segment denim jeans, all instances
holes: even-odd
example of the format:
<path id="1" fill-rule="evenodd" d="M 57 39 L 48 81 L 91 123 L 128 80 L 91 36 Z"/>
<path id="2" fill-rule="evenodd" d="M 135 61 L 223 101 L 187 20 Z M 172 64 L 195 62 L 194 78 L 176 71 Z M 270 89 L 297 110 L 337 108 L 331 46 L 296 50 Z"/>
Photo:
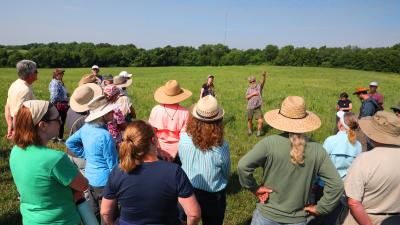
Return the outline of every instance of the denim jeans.
<path id="1" fill-rule="evenodd" d="M 287 224 L 279 223 L 268 219 L 262 216 L 258 209 L 255 209 L 252 220 L 251 225 L 306 225 L 306 222 L 299 223 Z"/>

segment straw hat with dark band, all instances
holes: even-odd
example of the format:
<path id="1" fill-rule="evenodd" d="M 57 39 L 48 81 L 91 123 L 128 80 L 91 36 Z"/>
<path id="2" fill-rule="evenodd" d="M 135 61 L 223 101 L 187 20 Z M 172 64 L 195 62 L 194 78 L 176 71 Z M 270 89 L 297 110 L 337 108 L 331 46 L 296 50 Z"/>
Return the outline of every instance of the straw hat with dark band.
<path id="1" fill-rule="evenodd" d="M 303 98 L 298 96 L 287 96 L 281 104 L 281 108 L 269 111 L 270 112 L 265 113 L 264 118 L 270 126 L 283 131 L 297 133 L 303 133 L 312 131 L 318 129 L 321 125 L 321 121 L 319 117 L 315 114 L 309 111 L 306 111 L 306 107 L 305 102 Z"/>
<path id="2" fill-rule="evenodd" d="M 207 122 L 216 121 L 222 119 L 224 115 L 224 110 L 219 106 L 217 101 L 213 96 L 209 95 L 207 95 L 199 100 L 196 104 L 194 104 L 191 110 L 190 110 L 193 117 L 194 117 L 199 120 Z"/>
<path id="3" fill-rule="evenodd" d="M 73 93 L 70 98 L 70 107 L 76 112 L 84 112 L 89 110 L 88 103 L 94 98 L 102 94 L 102 90 L 100 86 L 96 84 L 92 83 L 88 83 L 82 85 L 75 89 Z"/>
<path id="4" fill-rule="evenodd" d="M 362 131 L 371 139 L 377 142 L 382 144 L 395 145 L 400 145 L 400 119 L 392 113 L 384 111 L 378 111 L 374 116 L 370 117 L 365 117 L 359 120 L 359 124 Z"/>
<path id="5" fill-rule="evenodd" d="M 85 122 L 90 122 L 99 118 L 105 115 L 115 109 L 119 107 L 119 105 L 114 103 L 112 103 L 103 95 L 99 95 L 90 101 L 88 105 L 89 107 L 90 112 L 88 116 L 85 120 Z"/>
<path id="6" fill-rule="evenodd" d="M 116 76 L 113 80 L 113 84 L 121 88 L 125 88 L 130 86 L 131 84 L 132 86 L 133 80 L 131 79 L 126 77 Z"/>
<path id="7" fill-rule="evenodd" d="M 186 99 L 190 97 L 192 94 L 192 92 L 186 89 L 181 88 L 179 84 L 176 80 L 168 80 L 164 86 L 158 88 L 155 92 L 154 97 L 155 101 L 156 101 L 162 104 L 173 104 L 181 102 Z"/>

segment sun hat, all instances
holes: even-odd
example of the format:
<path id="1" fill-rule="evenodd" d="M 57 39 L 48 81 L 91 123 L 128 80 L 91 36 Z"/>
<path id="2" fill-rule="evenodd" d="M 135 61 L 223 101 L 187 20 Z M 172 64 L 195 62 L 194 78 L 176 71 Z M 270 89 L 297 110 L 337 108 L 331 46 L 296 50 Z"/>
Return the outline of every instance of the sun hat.
<path id="1" fill-rule="evenodd" d="M 107 75 L 103 75 L 103 80 L 112 81 L 113 81 L 113 77 L 112 74 L 105 74 Z"/>
<path id="2" fill-rule="evenodd" d="M 310 111 L 306 111 L 306 107 L 305 102 L 303 98 L 298 96 L 287 96 L 283 101 L 281 105 L 280 109 L 275 109 L 267 112 L 264 116 L 265 121 L 272 127 L 283 131 L 297 133 L 303 133 L 312 131 L 318 129 L 321 125 L 321 120 L 317 115 Z"/>
<path id="3" fill-rule="evenodd" d="M 130 74 L 126 71 L 121 71 L 118 76 L 127 78 L 131 78 L 132 76 L 132 74 Z"/>
<path id="4" fill-rule="evenodd" d="M 65 70 L 60 68 L 56 68 L 53 72 L 54 76 L 55 75 L 61 74 L 65 72 Z"/>
<path id="5" fill-rule="evenodd" d="M 117 86 L 118 87 L 123 88 L 130 87 L 128 86 L 132 85 L 133 80 L 129 78 L 119 76 L 115 76 L 113 79 L 113 84 Z"/>
<path id="6" fill-rule="evenodd" d="M 393 110 L 395 110 L 400 111 L 400 101 L 399 101 L 396 106 L 390 108 Z"/>
<path id="7" fill-rule="evenodd" d="M 95 65 L 94 64 L 91 68 L 92 70 L 95 69 L 99 70 L 99 66 Z"/>
<path id="8" fill-rule="evenodd" d="M 31 113 L 34 125 L 37 125 L 41 120 L 47 112 L 49 107 L 49 103 L 48 101 L 40 100 L 29 100 L 24 102 L 23 101 L 23 105 L 29 109 Z"/>
<path id="9" fill-rule="evenodd" d="M 210 74 L 209 74 L 207 78 L 207 79 L 210 78 L 214 78 L 214 75 Z"/>
<path id="10" fill-rule="evenodd" d="M 352 94 L 354 95 L 364 92 L 368 92 L 369 90 L 369 88 L 362 87 L 359 87 L 355 89 L 357 90 Z"/>
<path id="11" fill-rule="evenodd" d="M 154 96 L 155 101 L 162 104 L 173 104 L 181 102 L 186 99 L 190 97 L 192 94 L 192 92 L 186 89 L 181 88 L 179 84 L 176 80 L 170 80 L 165 83 L 165 85 L 160 87 L 155 91 Z"/>
<path id="12" fill-rule="evenodd" d="M 85 74 L 81 79 L 79 82 L 79 86 L 84 84 L 91 83 L 97 83 L 98 79 L 95 75 L 91 74 Z"/>
<path id="13" fill-rule="evenodd" d="M 379 143 L 393 145 L 400 145 L 400 122 L 399 118 L 395 116 L 395 114 L 389 112 L 383 111 L 378 111 L 374 116 L 370 117 L 363 117 L 360 121 L 359 119 L 359 124 L 361 129 L 365 134 L 367 136 L 371 139 Z"/>
<path id="14" fill-rule="evenodd" d="M 105 86 L 103 90 L 105 96 L 109 98 L 120 94 L 120 90 L 116 85 L 112 84 Z"/>
<path id="15" fill-rule="evenodd" d="M 192 116 L 199 120 L 207 122 L 216 121 L 224 117 L 224 110 L 219 106 L 217 101 L 216 98 L 210 95 L 207 95 L 199 100 L 197 103 L 192 106 L 191 112 Z"/>
<path id="16" fill-rule="evenodd" d="M 82 85 L 75 89 L 73 93 L 70 98 L 70 107 L 76 112 L 84 112 L 89 110 L 88 103 L 97 96 L 98 96 L 102 94 L 102 90 L 100 86 L 96 84 L 91 83 L 87 83 Z"/>
<path id="17" fill-rule="evenodd" d="M 115 109 L 119 107 L 119 105 L 114 103 L 112 103 L 103 95 L 99 95 L 90 101 L 88 105 L 90 112 L 86 119 L 85 118 L 85 122 L 90 122 L 103 116 Z"/>
<path id="18" fill-rule="evenodd" d="M 373 86 L 378 87 L 378 82 L 374 81 L 370 83 L 369 86 Z"/>

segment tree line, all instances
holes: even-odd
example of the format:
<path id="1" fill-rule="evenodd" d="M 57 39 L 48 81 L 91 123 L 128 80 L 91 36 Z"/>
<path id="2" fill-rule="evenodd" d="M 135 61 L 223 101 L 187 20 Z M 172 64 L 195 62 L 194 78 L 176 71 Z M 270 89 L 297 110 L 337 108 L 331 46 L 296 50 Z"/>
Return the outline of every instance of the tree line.
<path id="1" fill-rule="evenodd" d="M 341 68 L 400 73 L 400 43 L 391 47 L 371 48 L 360 48 L 355 46 L 337 47 L 332 48 L 324 46 L 317 48 L 296 47 L 289 45 L 280 48 L 275 45 L 268 45 L 261 49 L 251 49 L 243 50 L 229 47 L 222 44 L 203 44 L 197 48 L 184 46 L 147 49 L 139 48 L 132 44 L 122 45 L 83 43 L 71 42 L 73 43 L 53 43 L 43 44 L 35 43 L 24 45 L 0 45 L 0 67 L 14 67 L 20 59 L 30 59 L 36 62 L 42 68 L 51 67 L 89 67 L 96 64 L 102 67 L 111 67 L 116 66 L 123 67 L 130 66 L 143 67 L 166 66 L 219 66 L 259 64 L 269 64 L 283 66 L 337 67 Z"/>

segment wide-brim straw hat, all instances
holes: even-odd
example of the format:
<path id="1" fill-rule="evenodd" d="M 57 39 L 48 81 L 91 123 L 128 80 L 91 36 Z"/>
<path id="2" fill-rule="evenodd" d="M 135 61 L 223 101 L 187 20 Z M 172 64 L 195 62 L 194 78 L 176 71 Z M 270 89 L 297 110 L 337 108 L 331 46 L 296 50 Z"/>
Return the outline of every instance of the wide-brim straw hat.
<path id="1" fill-rule="evenodd" d="M 265 121 L 272 127 L 283 131 L 295 133 L 303 133 L 313 131 L 317 129 L 321 126 L 321 120 L 317 115 L 312 112 L 306 110 L 305 102 L 303 98 L 298 96 L 287 96 L 283 101 L 280 109 L 275 109 L 267 112 L 264 116 Z"/>
<path id="2" fill-rule="evenodd" d="M 88 105 L 91 100 L 98 96 L 102 94 L 102 90 L 100 86 L 96 84 L 92 83 L 88 83 L 82 85 L 75 89 L 73 93 L 70 98 L 70 107 L 76 112 L 84 112 L 89 110 L 89 109 Z"/>
<path id="3" fill-rule="evenodd" d="M 92 83 L 96 83 L 100 80 L 94 75 L 92 74 L 85 74 L 81 79 L 79 82 L 79 86 L 84 85 L 82 84 Z"/>
<path id="4" fill-rule="evenodd" d="M 155 101 L 162 104 L 175 104 L 183 101 L 184 100 L 188 98 L 192 95 L 192 92 L 186 89 L 181 88 L 179 84 L 176 80 L 170 80 L 166 82 L 164 86 L 160 87 L 155 91 L 154 96 Z"/>
<path id="5" fill-rule="evenodd" d="M 383 144 L 394 145 L 400 145 L 400 119 L 394 114 L 389 112 L 383 111 L 378 111 L 374 116 L 370 117 L 364 117 L 359 120 L 359 125 L 361 129 L 368 137 L 376 142 Z"/>
<path id="6" fill-rule="evenodd" d="M 223 118 L 225 112 L 224 111 L 218 104 L 218 103 L 214 96 L 208 95 L 199 100 L 196 104 L 193 105 L 190 111 L 191 111 L 192 116 L 201 121 L 210 122 L 219 120 Z"/>
<path id="7" fill-rule="evenodd" d="M 362 87 L 358 87 L 358 89 L 357 87 L 354 93 L 353 91 L 353 95 L 354 95 L 364 92 L 368 92 L 369 90 L 369 88 Z"/>
<path id="8" fill-rule="evenodd" d="M 118 87 L 123 88 L 130 87 L 128 86 L 132 85 L 133 81 L 132 79 L 126 77 L 116 76 L 113 80 L 113 84 L 117 86 Z"/>
<path id="9" fill-rule="evenodd" d="M 105 115 L 115 109 L 119 107 L 119 105 L 111 102 L 103 95 L 101 95 L 96 97 L 91 101 L 88 104 L 90 112 L 88 116 L 86 117 L 85 122 L 90 122 L 99 118 Z"/>

